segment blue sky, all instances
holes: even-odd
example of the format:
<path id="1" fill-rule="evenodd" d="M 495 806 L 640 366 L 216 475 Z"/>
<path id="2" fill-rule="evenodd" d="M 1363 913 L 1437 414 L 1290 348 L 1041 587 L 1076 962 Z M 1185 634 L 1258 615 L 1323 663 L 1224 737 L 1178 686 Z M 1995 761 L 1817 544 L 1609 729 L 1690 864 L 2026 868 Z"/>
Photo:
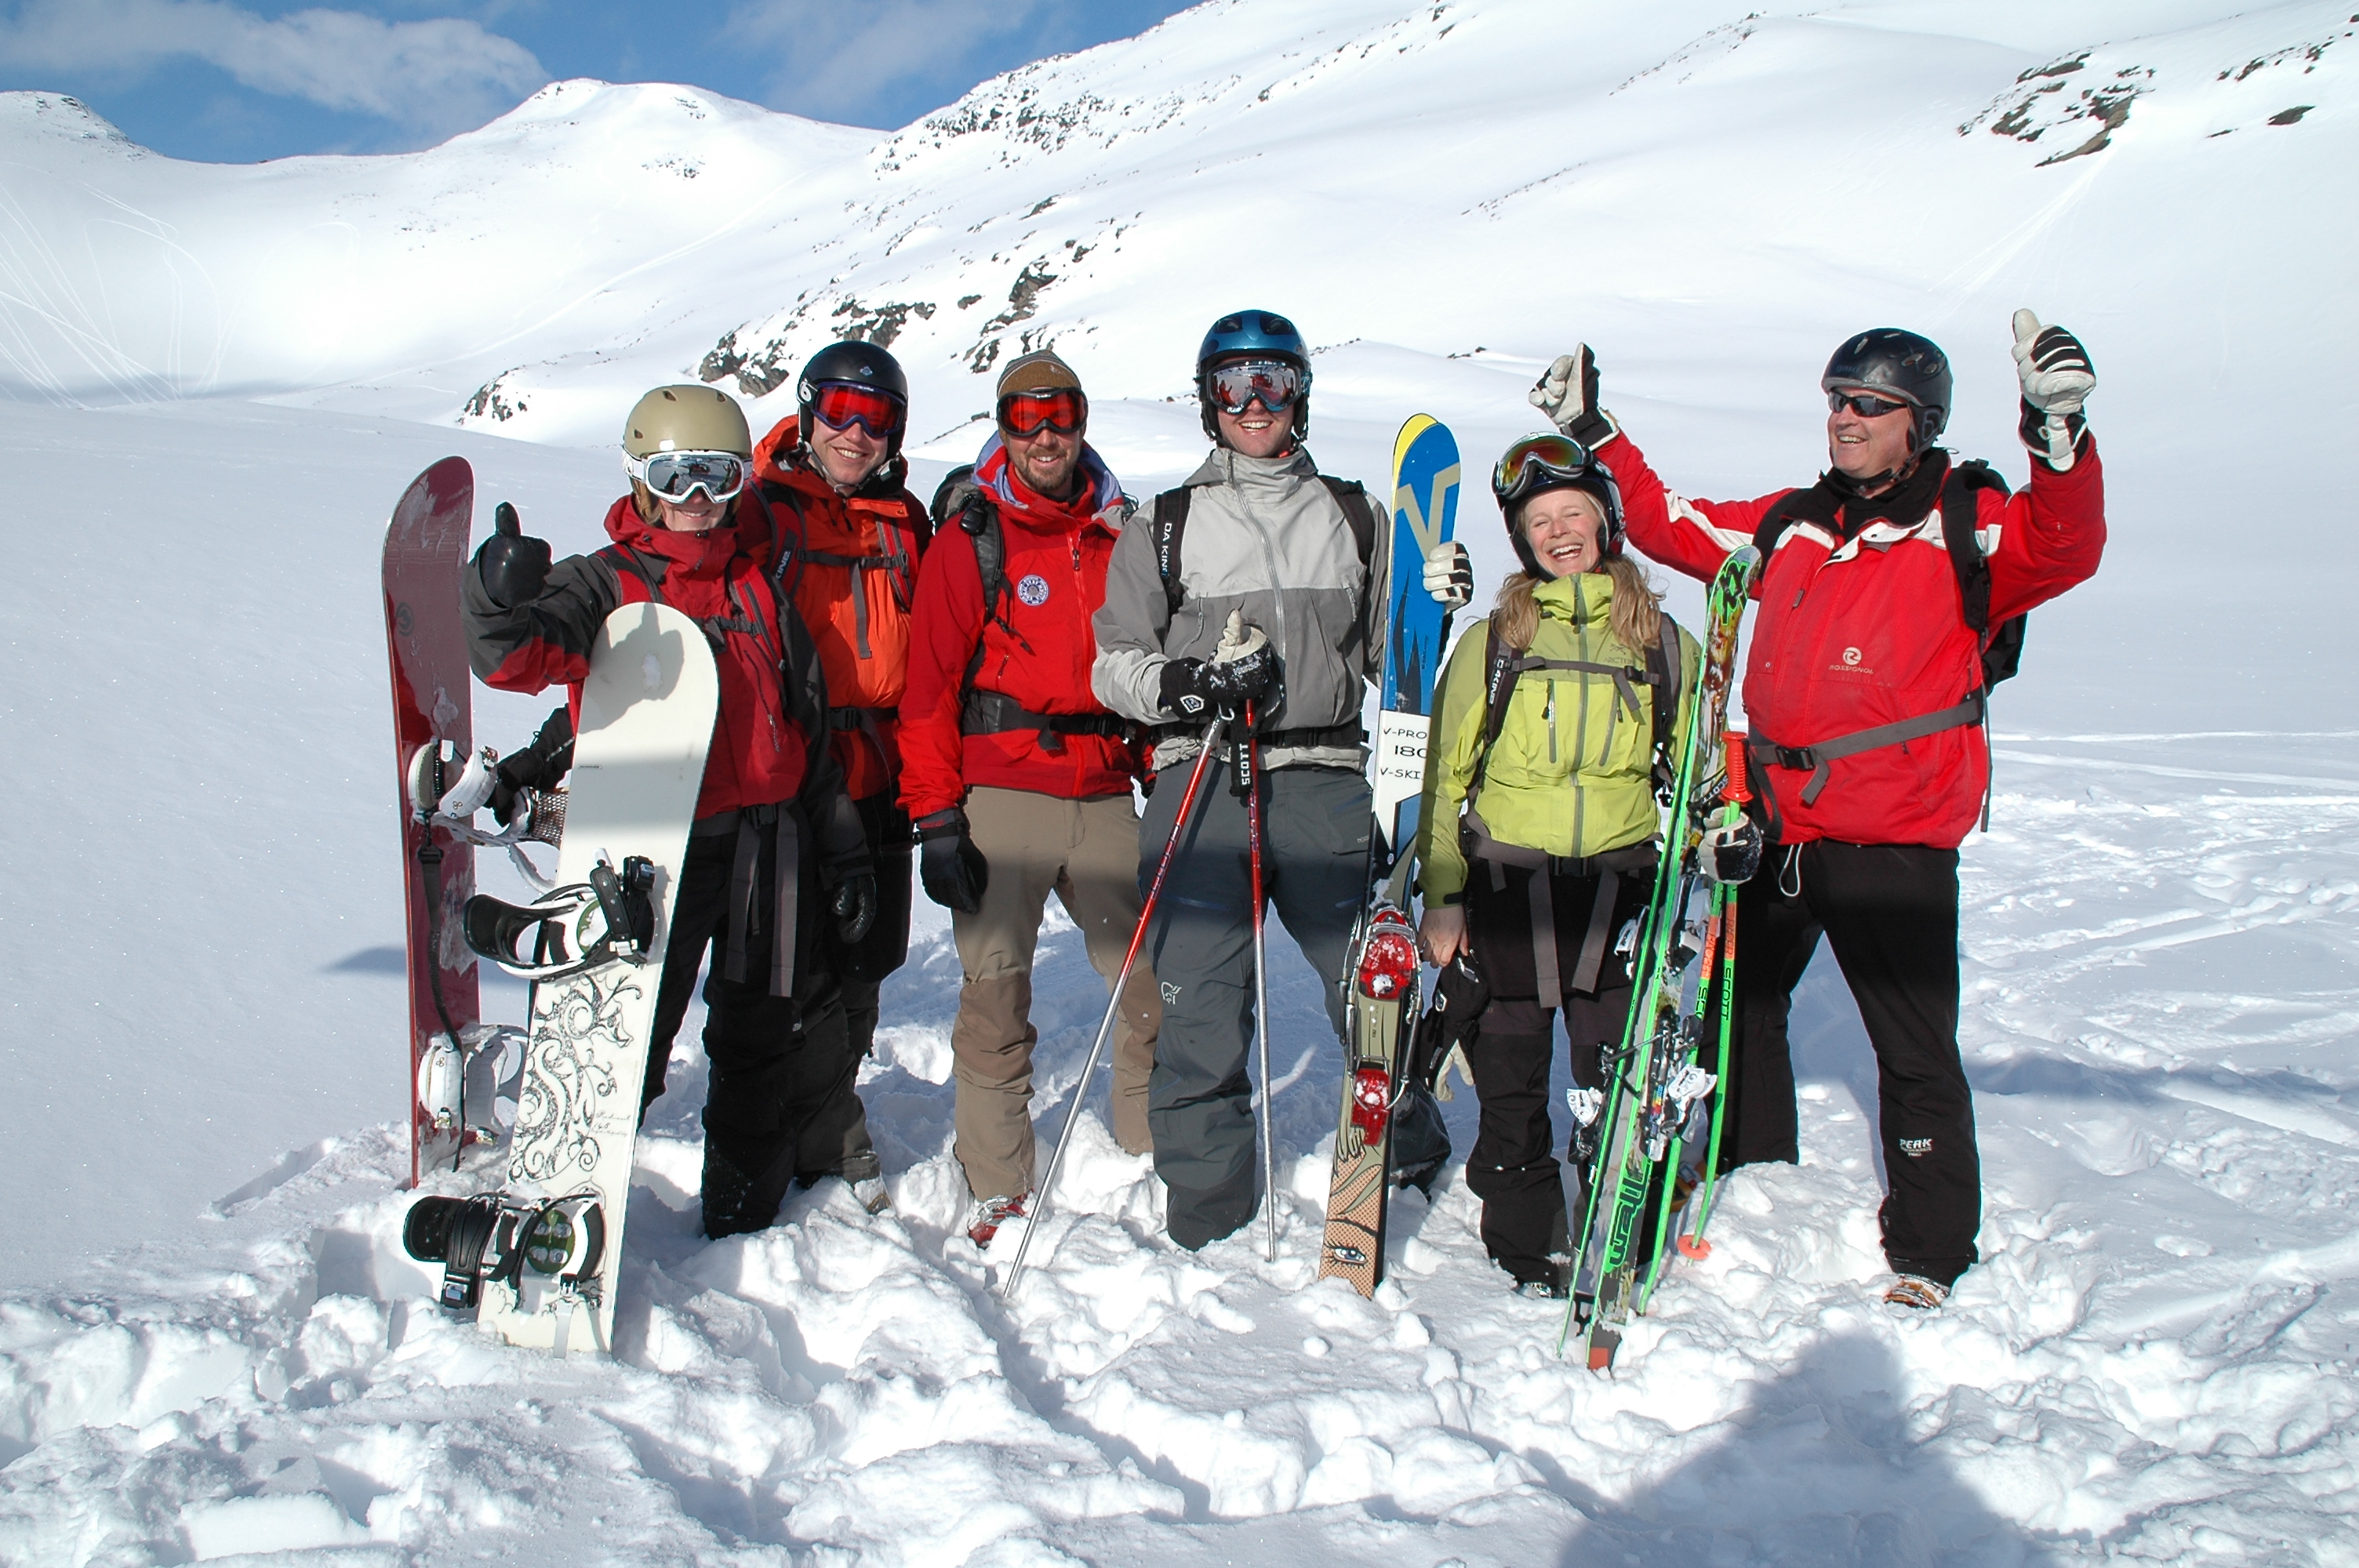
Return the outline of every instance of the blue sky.
<path id="1" fill-rule="evenodd" d="M 0 90 L 55 90 L 80 98 L 141 144 L 175 157 L 237 163 L 304 153 L 401 151 L 429 145 L 496 117 L 549 79 L 679 81 L 816 118 L 894 128 L 955 99 L 979 81 L 1032 59 L 1135 34 L 1185 6 L 1182 0 L 361 0 L 311 6 L 256 0 L 0 0 Z"/>

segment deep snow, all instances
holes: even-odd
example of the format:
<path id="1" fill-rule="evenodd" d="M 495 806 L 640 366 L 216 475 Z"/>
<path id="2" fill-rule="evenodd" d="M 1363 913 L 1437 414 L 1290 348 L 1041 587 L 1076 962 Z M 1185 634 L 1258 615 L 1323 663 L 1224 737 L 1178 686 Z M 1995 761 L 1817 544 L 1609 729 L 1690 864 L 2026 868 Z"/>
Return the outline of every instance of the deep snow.
<path id="1" fill-rule="evenodd" d="M 569 83 L 429 154 L 209 169 L 144 154 L 52 95 L 0 95 L 0 391 L 35 480 L 0 605 L 8 657 L 0 843 L 24 892 L 0 907 L 13 1119 L 0 1316 L 0 1560 L 133 1563 L 287 1550 L 331 1561 L 1219 1561 L 1997 1563 L 2097 1556 L 2353 1563 L 2359 1129 L 2359 706 L 2339 680 L 2353 228 L 2349 13 L 2328 5 L 1879 4 L 1742 16 L 1732 7 L 1319 2 L 1206 5 L 1134 42 L 1025 69 L 894 138 L 812 124 L 681 89 Z M 1875 1303 L 1873 1076 L 1841 979 L 1822 962 L 1801 998 L 1805 1164 L 1736 1177 L 1709 1263 L 1669 1279 L 1609 1382 L 1554 1360 L 1554 1314 L 1505 1295 L 1483 1261 L 1462 1176 L 1400 1207 L 1391 1281 L 1374 1303 L 1309 1281 L 1337 1071 L 1308 969 L 1274 938 L 1282 1260 L 1236 1241 L 1189 1259 L 1159 1239 L 1153 1180 L 1089 1119 L 1016 1303 L 956 1232 L 947 1041 L 957 969 L 929 904 L 865 1087 L 898 1210 L 878 1221 L 822 1188 L 762 1237 L 705 1246 L 694 1237 L 696 1017 L 641 1158 L 616 1364 L 558 1364 L 493 1348 L 437 1316 L 399 1244 L 400 925 L 375 564 L 385 515 L 410 474 L 452 449 L 562 549 L 585 547 L 617 482 L 607 428 L 636 391 L 735 352 L 732 385 L 895 309 L 916 389 L 919 490 L 975 447 L 990 357 L 1056 341 L 1097 395 L 1093 437 L 1142 495 L 1201 449 L 1183 389 L 1194 335 L 1239 292 L 1297 313 L 1321 349 L 1313 446 L 1331 470 L 1373 478 L 1398 419 L 1420 407 L 1451 423 L 1475 462 L 1532 422 L 1520 395 L 1544 358 L 1585 335 L 1604 359 L 1608 400 L 1675 484 L 1745 494 L 1813 471 L 1825 345 L 1872 318 L 1932 330 L 1960 362 L 1954 444 L 2019 478 L 2004 322 L 2021 303 L 2088 336 L 2114 534 L 2100 579 L 2035 617 L 2025 676 L 2004 690 L 1995 830 L 1966 847 L 1966 1025 L 1990 1189 L 1984 1260 L 1938 1319 L 1898 1319 Z M 1038 978 L 1042 1118 L 1057 1124 L 1103 993 L 1063 927 Z M 547 705 L 478 692 L 484 737 L 520 742 Z M 1509 557 L 1478 499 L 1466 514 L 1485 592 Z M 516 1017 L 521 988 L 490 984 L 487 1011 Z"/>

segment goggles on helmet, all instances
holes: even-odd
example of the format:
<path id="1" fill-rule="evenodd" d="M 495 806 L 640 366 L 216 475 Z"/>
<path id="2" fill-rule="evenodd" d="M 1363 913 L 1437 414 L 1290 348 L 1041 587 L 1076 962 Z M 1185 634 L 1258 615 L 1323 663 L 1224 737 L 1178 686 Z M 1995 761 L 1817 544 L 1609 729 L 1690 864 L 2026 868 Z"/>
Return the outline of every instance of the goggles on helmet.
<path id="1" fill-rule="evenodd" d="M 1610 474 L 1580 442 L 1557 433 L 1526 437 L 1510 446 L 1495 465 L 1492 483 L 1495 495 L 1503 508 L 1511 506 L 1537 490 L 1555 481 L 1558 485 L 1610 479 Z"/>
<path id="2" fill-rule="evenodd" d="M 1005 434 L 1020 438 L 1031 438 L 1045 429 L 1062 435 L 1077 434 L 1086 423 L 1087 404 L 1082 393 L 1070 388 L 1053 388 L 1012 394 L 999 400 L 996 419 Z"/>
<path id="3" fill-rule="evenodd" d="M 712 451 L 666 451 L 641 458 L 625 454 L 626 472 L 659 499 L 683 504 L 700 489 L 715 503 L 726 503 L 744 489 L 750 465 L 746 459 L 739 454 Z"/>
<path id="4" fill-rule="evenodd" d="M 871 436 L 881 440 L 888 439 L 902 427 L 906 406 L 889 394 L 875 388 L 852 383 L 820 383 L 811 389 L 808 406 L 814 417 L 832 429 L 843 430 L 856 423 Z"/>
<path id="5" fill-rule="evenodd" d="M 1839 412 L 1847 406 L 1862 417 L 1875 418 L 1916 406 L 1910 403 L 1839 388 L 1832 388 L 1827 393 L 1831 412 Z"/>
<path id="6" fill-rule="evenodd" d="M 1281 360 L 1245 359 L 1216 365 L 1206 373 L 1204 388 L 1217 408 L 1232 416 L 1243 415 L 1252 402 L 1257 400 L 1273 415 L 1290 409 L 1301 394 L 1302 377 L 1297 367 Z"/>

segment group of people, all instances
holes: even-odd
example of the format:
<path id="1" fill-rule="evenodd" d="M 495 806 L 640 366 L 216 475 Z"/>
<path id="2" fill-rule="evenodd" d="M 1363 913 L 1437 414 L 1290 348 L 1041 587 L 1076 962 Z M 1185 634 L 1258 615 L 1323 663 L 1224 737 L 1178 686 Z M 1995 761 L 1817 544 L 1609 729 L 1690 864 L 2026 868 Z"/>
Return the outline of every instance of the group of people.
<path id="1" fill-rule="evenodd" d="M 1176 490 L 1136 505 L 1086 438 L 1090 405 L 1076 372 L 1051 351 L 1025 354 L 998 373 L 991 438 L 923 506 L 906 487 L 907 379 L 885 349 L 850 341 L 819 352 L 797 379 L 797 413 L 756 442 L 735 400 L 710 385 L 658 387 L 631 410 L 623 442 L 631 487 L 607 512 L 609 546 L 560 562 L 528 535 L 495 535 L 468 573 L 463 605 L 477 676 L 506 690 L 580 683 L 597 627 L 616 605 L 658 599 L 699 619 L 721 668 L 721 704 L 661 980 L 642 1108 L 661 1094 L 669 1047 L 709 948 L 703 1229 L 714 1238 L 766 1227 L 793 1183 L 842 1176 L 873 1211 L 888 1204 L 855 1082 L 877 1025 L 879 985 L 907 957 L 911 874 L 951 914 L 962 979 L 953 1035 L 956 1154 L 972 1193 L 965 1233 L 981 1248 L 1033 1200 L 1031 967 L 1049 896 L 1060 898 L 1110 983 L 1141 920 L 1144 884 L 1179 836 L 1146 949 L 1115 999 L 1112 1132 L 1124 1150 L 1154 1157 L 1171 1240 L 1194 1250 L 1244 1227 L 1263 1201 L 1251 1105 L 1256 834 L 1261 890 L 1318 974 L 1340 1039 L 1346 948 L 1363 905 L 1371 815 L 1361 710 L 1381 667 L 1394 568 L 1452 609 L 1473 595 L 1463 546 L 1389 561 L 1389 508 L 1308 454 L 1311 352 L 1286 317 L 1245 309 L 1214 321 L 1197 352 L 1196 388 L 1211 454 Z M 1588 347 L 1556 360 L 1531 395 L 1555 427 L 1511 445 L 1492 481 L 1519 568 L 1450 656 L 1434 699 L 1418 854 L 1427 960 L 1480 976 L 1484 1001 L 1464 1044 L 1481 1108 L 1468 1170 L 1488 1251 L 1520 1289 L 1560 1296 L 1572 1286 L 1567 1199 L 1548 1104 L 1558 1012 L 1571 1048 L 1571 1162 L 1581 1181 L 1630 1003 L 1630 931 L 1662 853 L 1658 762 L 1684 742 L 1700 648 L 1626 550 L 1707 579 L 1740 545 L 1765 554 L 1744 682 L 1758 805 L 1700 848 L 1702 874 L 1743 882 L 1725 1165 L 1799 1158 L 1787 1005 L 1822 932 L 1859 1000 L 1879 1067 L 1892 1301 L 1935 1307 L 1973 1259 L 1981 1195 L 1971 1105 L 1957 1044 L 1957 851 L 1988 788 L 1984 657 L 2011 619 L 2093 573 L 2104 541 L 2101 476 L 2081 408 L 2094 379 L 2078 340 L 2020 311 L 2014 325 L 2032 482 L 2020 493 L 1937 446 L 1952 402 L 1948 360 L 1919 335 L 1884 329 L 1847 340 L 1825 371 L 1830 468 L 1814 484 L 1738 503 L 1690 502 L 1667 488 L 1604 407 Z M 1180 786 L 1219 715 L 1251 730 L 1256 763 L 1243 788 L 1223 745 L 1185 822 Z M 508 788 L 555 782 L 557 721 L 503 767 Z"/>

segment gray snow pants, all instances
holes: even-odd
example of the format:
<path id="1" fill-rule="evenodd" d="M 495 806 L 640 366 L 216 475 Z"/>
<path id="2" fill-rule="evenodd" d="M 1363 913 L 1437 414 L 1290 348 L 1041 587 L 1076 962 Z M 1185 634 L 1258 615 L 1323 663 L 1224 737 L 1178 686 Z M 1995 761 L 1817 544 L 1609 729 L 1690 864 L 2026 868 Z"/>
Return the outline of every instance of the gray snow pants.
<path id="1" fill-rule="evenodd" d="M 1254 1028 L 1252 904 L 1245 803 L 1232 788 L 1225 753 L 1210 769 L 1166 883 L 1149 942 L 1165 1008 L 1148 1098 L 1157 1170 L 1169 1189 L 1168 1232 L 1176 1243 L 1193 1250 L 1236 1231 L 1253 1218 L 1259 1189 L 1248 1060 Z M 1342 1039 L 1344 1000 L 1339 984 L 1353 925 L 1363 902 L 1371 806 L 1370 787 L 1358 771 L 1297 765 L 1262 774 L 1264 889 L 1268 901 L 1321 979 L 1332 1024 Z M 1140 885 L 1150 882 L 1185 791 L 1187 768 L 1174 765 L 1160 774 L 1140 826 Z"/>

